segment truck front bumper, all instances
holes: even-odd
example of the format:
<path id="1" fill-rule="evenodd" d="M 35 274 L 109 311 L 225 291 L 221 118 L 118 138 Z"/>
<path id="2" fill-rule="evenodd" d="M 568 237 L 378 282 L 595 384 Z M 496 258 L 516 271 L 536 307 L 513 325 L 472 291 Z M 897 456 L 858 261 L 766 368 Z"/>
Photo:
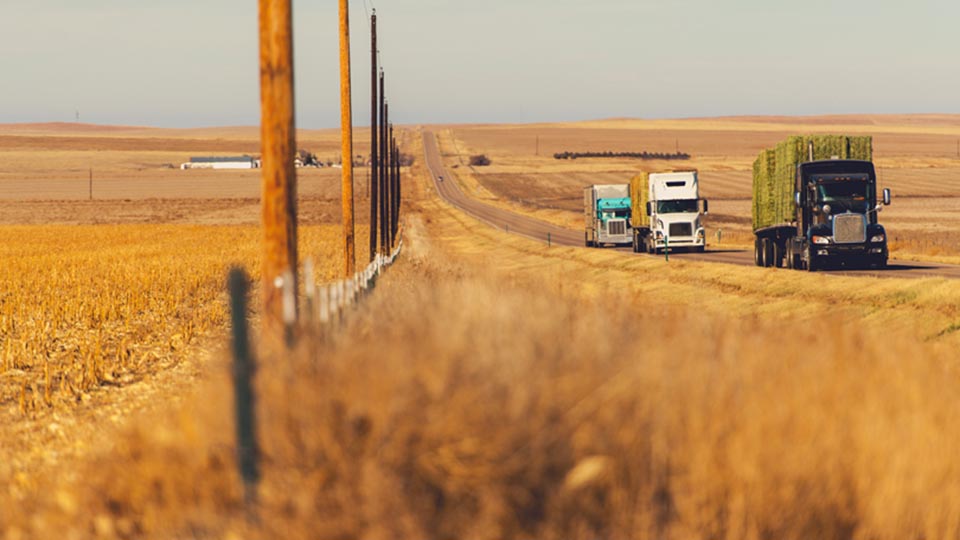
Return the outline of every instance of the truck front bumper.
<path id="1" fill-rule="evenodd" d="M 697 234 L 699 235 L 686 237 L 675 236 L 669 237 L 669 245 L 671 248 L 694 247 L 701 247 L 705 246 L 705 235 L 701 234 Z M 665 248 L 667 243 L 664 238 L 659 236 L 655 238 L 656 247 L 659 249 Z"/>
<path id="2" fill-rule="evenodd" d="M 632 233 L 625 234 L 621 235 L 613 235 L 601 233 L 597 235 L 597 242 L 607 244 L 632 244 L 633 240 Z"/>
<path id="3" fill-rule="evenodd" d="M 811 251 L 819 260 L 839 262 L 860 261 L 886 261 L 888 257 L 888 249 L 886 243 L 865 243 L 861 244 L 811 244 Z"/>

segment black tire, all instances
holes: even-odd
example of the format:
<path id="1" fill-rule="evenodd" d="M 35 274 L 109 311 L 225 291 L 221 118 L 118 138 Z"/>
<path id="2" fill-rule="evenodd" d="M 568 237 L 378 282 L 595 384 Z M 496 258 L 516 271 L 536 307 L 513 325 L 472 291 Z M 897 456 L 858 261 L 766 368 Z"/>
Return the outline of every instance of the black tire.
<path id="1" fill-rule="evenodd" d="M 800 255 L 794 251 L 794 246 L 793 242 L 788 240 L 786 251 L 786 267 L 790 269 L 797 270 L 802 269 L 802 261 Z"/>
<path id="2" fill-rule="evenodd" d="M 807 254 L 807 260 L 805 268 L 808 272 L 816 272 L 820 268 L 821 264 L 816 257 L 812 252 L 812 250 L 808 249 Z"/>
<path id="3" fill-rule="evenodd" d="M 754 258 L 755 266 L 759 267 L 763 266 L 762 254 L 761 243 L 761 238 L 755 238 L 754 254 Z"/>
<path id="4" fill-rule="evenodd" d="M 773 258 L 771 266 L 781 268 L 786 265 L 784 265 L 784 246 L 780 243 L 775 240 L 771 240 L 772 248 L 772 258 Z"/>
<path id="5" fill-rule="evenodd" d="M 769 267 L 773 266 L 774 259 L 773 250 L 773 242 L 768 238 L 762 238 L 761 241 L 761 263 L 763 267 Z"/>
<path id="6" fill-rule="evenodd" d="M 588 247 L 594 247 L 594 242 L 590 241 L 588 236 L 586 232 L 585 234 L 585 246 Z"/>

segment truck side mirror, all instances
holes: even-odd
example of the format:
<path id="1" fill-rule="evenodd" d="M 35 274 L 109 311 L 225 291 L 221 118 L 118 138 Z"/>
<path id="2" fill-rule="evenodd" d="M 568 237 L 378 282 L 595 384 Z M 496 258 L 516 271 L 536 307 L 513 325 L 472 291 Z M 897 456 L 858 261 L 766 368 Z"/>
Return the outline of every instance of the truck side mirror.
<path id="1" fill-rule="evenodd" d="M 651 216 L 652 214 L 652 206 L 650 202 L 647 202 L 645 207 L 647 216 Z"/>
<path id="2" fill-rule="evenodd" d="M 708 200 L 704 199 L 703 200 L 703 214 L 706 215 L 710 212 L 709 211 Z"/>
<path id="3" fill-rule="evenodd" d="M 800 195 L 801 195 L 799 191 L 798 190 L 795 194 L 794 199 L 795 205 L 799 207 L 800 205 Z"/>
<path id="4" fill-rule="evenodd" d="M 891 202 L 891 192 L 889 188 L 885 188 L 883 191 L 883 204 L 888 206 Z"/>

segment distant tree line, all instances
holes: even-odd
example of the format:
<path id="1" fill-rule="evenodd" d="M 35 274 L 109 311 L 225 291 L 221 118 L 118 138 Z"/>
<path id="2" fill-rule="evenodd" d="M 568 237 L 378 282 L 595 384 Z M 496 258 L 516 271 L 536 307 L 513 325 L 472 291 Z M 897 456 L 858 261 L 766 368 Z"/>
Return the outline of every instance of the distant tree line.
<path id="1" fill-rule="evenodd" d="M 554 153 L 554 159 L 566 159 L 591 158 L 627 158 L 647 160 L 688 160 L 692 157 L 687 153 L 683 152 L 668 153 L 658 152 L 614 152 L 610 151 L 602 152 L 568 152 Z"/>

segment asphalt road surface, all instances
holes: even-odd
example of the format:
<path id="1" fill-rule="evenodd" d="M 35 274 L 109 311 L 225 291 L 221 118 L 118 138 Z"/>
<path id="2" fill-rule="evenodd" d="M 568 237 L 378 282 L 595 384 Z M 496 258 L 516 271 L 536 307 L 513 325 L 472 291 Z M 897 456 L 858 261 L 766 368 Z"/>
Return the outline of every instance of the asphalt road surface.
<path id="1" fill-rule="evenodd" d="M 426 163 L 438 192 L 443 199 L 468 214 L 496 228 L 544 242 L 567 246 L 584 246 L 584 231 L 572 230 L 519 214 L 481 202 L 466 195 L 448 174 L 443 164 L 434 132 L 424 131 L 423 136 Z M 924 262 L 902 261 L 891 259 L 886 269 L 852 270 L 831 270 L 823 273 L 842 275 L 911 278 L 934 277 L 960 279 L 960 266 Z M 754 266 L 753 252 L 741 250 L 712 250 L 708 249 L 705 253 L 670 253 L 671 258 L 748 266 Z M 627 253 L 632 253 L 632 249 L 628 247 L 614 248 Z M 653 257 L 646 254 L 635 254 L 639 256 Z"/>

